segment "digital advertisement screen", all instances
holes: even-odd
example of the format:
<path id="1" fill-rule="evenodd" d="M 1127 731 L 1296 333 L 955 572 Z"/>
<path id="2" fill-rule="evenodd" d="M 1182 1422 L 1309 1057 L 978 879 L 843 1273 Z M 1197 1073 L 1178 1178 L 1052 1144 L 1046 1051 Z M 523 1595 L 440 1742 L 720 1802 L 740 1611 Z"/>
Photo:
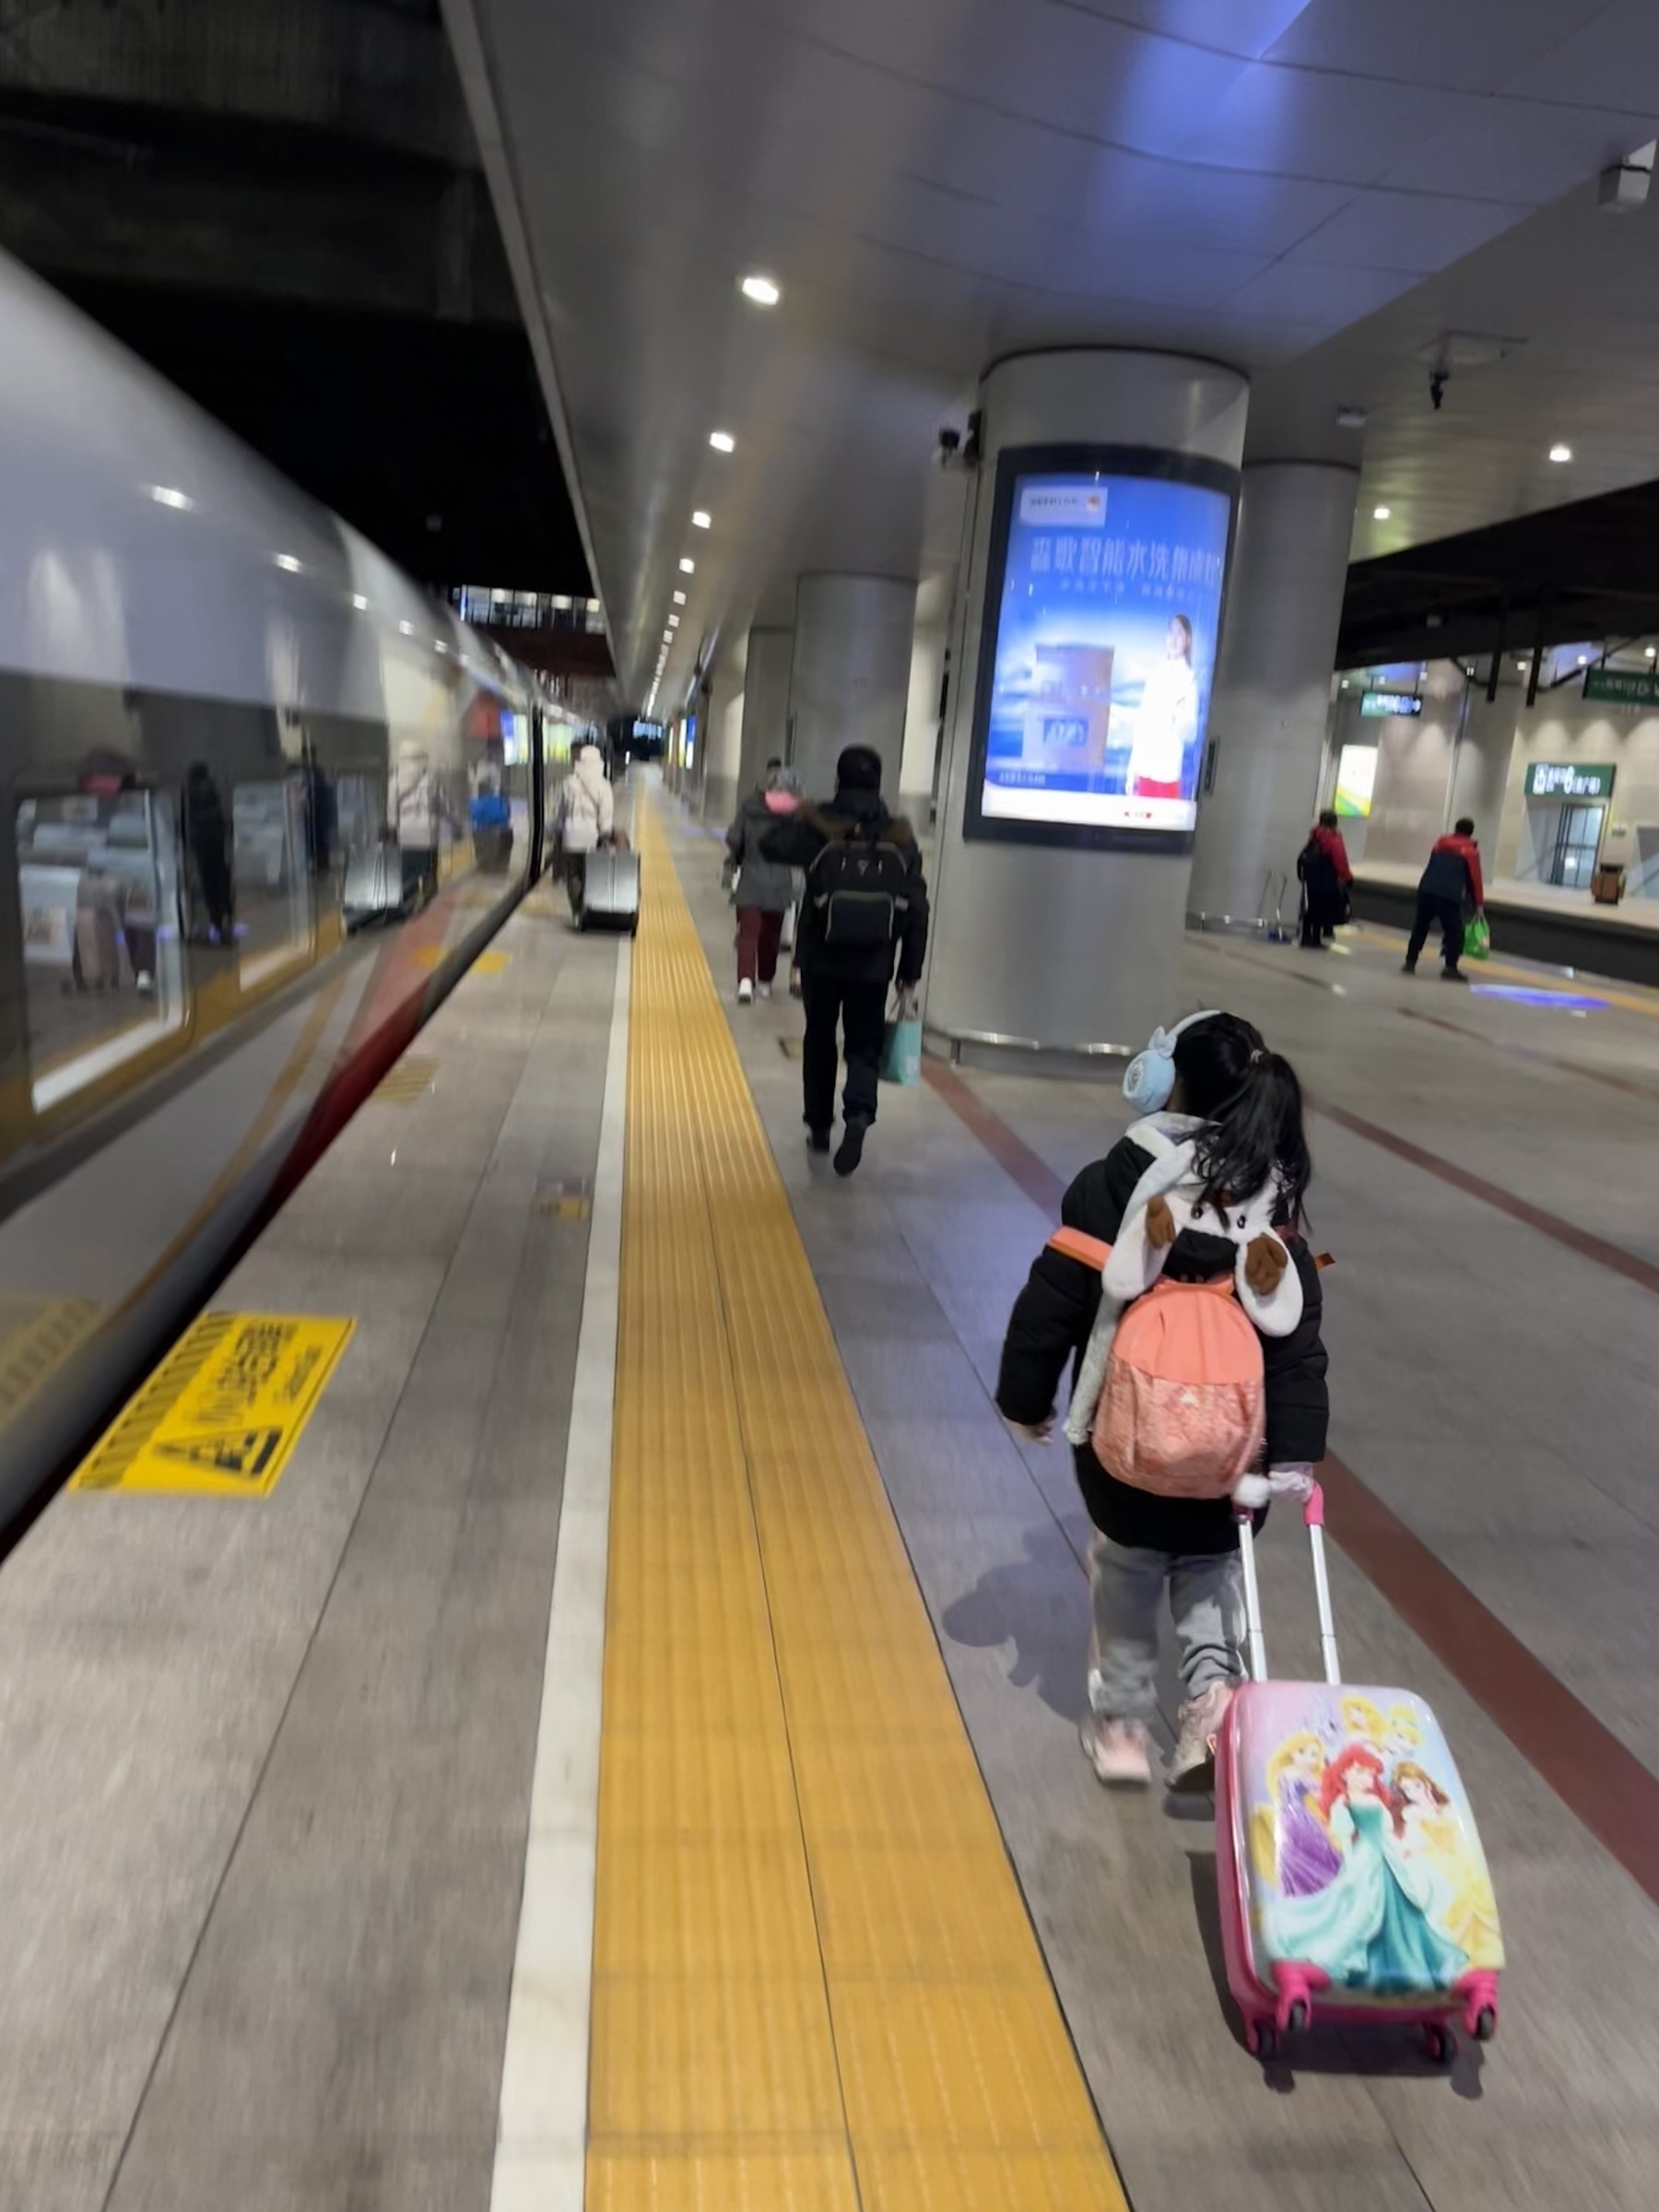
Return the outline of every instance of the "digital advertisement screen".
<path id="1" fill-rule="evenodd" d="M 1001 454 L 966 834 L 1073 843 L 1190 838 L 1194 826 L 1220 622 L 1236 477 L 1218 465 L 1153 454 L 1122 455 L 1137 467 L 1042 466 L 1049 455 L 1025 451 Z"/>

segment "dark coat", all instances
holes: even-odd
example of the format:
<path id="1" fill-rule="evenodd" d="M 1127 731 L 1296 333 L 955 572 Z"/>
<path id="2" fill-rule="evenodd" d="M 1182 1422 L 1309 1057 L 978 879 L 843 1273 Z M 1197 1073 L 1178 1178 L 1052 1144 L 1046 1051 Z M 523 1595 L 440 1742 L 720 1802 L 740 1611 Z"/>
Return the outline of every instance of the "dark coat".
<path id="1" fill-rule="evenodd" d="M 1331 927 L 1347 919 L 1348 895 L 1333 850 L 1315 830 L 1298 857 L 1297 873 L 1305 889 L 1310 916 L 1317 924 Z"/>
<path id="2" fill-rule="evenodd" d="M 726 848 L 733 864 L 742 872 L 737 892 L 738 907 L 782 914 L 794 900 L 793 873 L 788 866 L 772 861 L 763 849 L 767 836 L 779 822 L 792 818 L 769 809 L 763 791 L 751 794 L 743 803 L 726 835 Z"/>
<path id="3" fill-rule="evenodd" d="M 910 904 L 899 935 L 892 945 L 853 949 L 833 948 L 825 942 L 823 917 L 814 901 L 810 872 L 797 933 L 795 959 L 804 975 L 816 974 L 845 982 L 885 983 L 893 980 L 897 955 L 897 981 L 906 988 L 920 981 L 925 954 L 929 912 L 921 853 L 912 827 L 904 818 L 890 816 L 878 793 L 843 790 L 822 806 L 806 804 L 764 836 L 759 846 L 766 859 L 807 871 L 828 842 L 877 830 L 880 841 L 892 845 L 905 857 Z"/>
<path id="4" fill-rule="evenodd" d="M 1015 1305 L 1005 1340 L 996 1394 L 997 1408 L 1009 1420 L 1034 1427 L 1054 1411 L 1062 1377 L 1086 1347 L 1098 1310 L 1101 1281 L 1096 1270 L 1045 1247 Z M 1321 1338 L 1322 1294 L 1317 1269 L 1300 1239 L 1286 1239 L 1304 1291 L 1302 1321 L 1288 1337 L 1264 1337 L 1267 1465 L 1315 1464 L 1324 1455 L 1328 1413 L 1327 1359 Z M 1076 1472 L 1092 1523 L 1114 1543 L 1179 1555 L 1216 1554 L 1237 1548 L 1237 1534 L 1230 1501 L 1172 1500 L 1121 1483 L 1102 1467 L 1088 1443 L 1075 1449 Z M 1106 1243 L 1116 1239 L 1127 1205 L 1152 1156 L 1125 1138 L 1078 1175 L 1063 1200 L 1062 1222 Z M 1228 1241 L 1183 1230 L 1171 1251 L 1164 1273 L 1171 1280 L 1200 1280 L 1232 1272 L 1236 1253 Z"/>
<path id="5" fill-rule="evenodd" d="M 1420 899 L 1453 900 L 1461 906 L 1477 911 L 1485 904 L 1478 847 L 1472 839 L 1450 833 L 1436 841 L 1418 887 Z"/>

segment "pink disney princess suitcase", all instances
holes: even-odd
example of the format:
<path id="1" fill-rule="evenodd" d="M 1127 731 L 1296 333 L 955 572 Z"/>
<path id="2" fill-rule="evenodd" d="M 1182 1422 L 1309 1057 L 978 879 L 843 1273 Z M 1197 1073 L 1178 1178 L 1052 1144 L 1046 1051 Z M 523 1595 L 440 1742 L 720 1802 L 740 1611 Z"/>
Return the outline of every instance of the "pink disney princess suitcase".
<path id="1" fill-rule="evenodd" d="M 1306 1503 L 1326 1679 L 1322 1683 L 1267 1680 L 1251 1524 L 1241 1523 L 1251 1677 L 1230 1703 L 1216 1750 L 1217 1857 L 1226 1969 L 1253 2053 L 1270 2056 L 1283 2035 L 1320 2022 L 1406 2022 L 1421 2027 L 1431 2057 L 1449 2058 L 1455 2027 L 1482 2042 L 1496 2033 L 1503 1952 L 1492 1887 L 1469 1802 L 1438 1721 L 1423 1700 L 1406 1689 L 1347 1686 L 1340 1679 L 1324 1553 L 1324 1500 L 1317 1485 Z"/>

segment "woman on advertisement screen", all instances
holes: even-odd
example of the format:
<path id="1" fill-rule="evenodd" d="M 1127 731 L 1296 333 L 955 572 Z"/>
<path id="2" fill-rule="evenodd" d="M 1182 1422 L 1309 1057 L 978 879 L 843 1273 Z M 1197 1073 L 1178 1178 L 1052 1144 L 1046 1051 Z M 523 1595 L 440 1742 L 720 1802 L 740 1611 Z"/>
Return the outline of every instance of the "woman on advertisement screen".
<path id="1" fill-rule="evenodd" d="M 1192 664 L 1193 623 L 1185 614 L 1172 615 L 1166 632 L 1165 657 L 1147 677 L 1137 713 L 1127 773 L 1127 788 L 1132 796 L 1177 800 L 1184 796 L 1183 782 L 1187 753 L 1198 732 L 1198 686 Z"/>

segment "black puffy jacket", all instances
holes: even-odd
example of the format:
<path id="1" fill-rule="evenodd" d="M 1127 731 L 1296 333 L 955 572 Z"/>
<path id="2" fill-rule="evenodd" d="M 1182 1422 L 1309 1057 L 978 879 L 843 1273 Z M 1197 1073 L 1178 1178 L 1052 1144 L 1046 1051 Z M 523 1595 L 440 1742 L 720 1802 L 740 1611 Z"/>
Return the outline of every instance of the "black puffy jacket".
<path id="1" fill-rule="evenodd" d="M 844 789 L 821 806 L 805 804 L 762 836 L 759 848 L 768 860 L 807 871 L 806 893 L 797 935 L 795 959 L 803 972 L 858 982 L 888 982 L 895 977 L 901 986 L 914 985 L 922 975 L 927 940 L 929 908 L 920 850 L 909 821 L 890 815 L 878 794 Z M 812 865 L 828 843 L 854 836 L 877 837 L 903 855 L 907 879 L 908 906 L 900 932 L 891 944 L 841 949 L 826 942 L 822 918 L 814 901 Z"/>
<path id="2" fill-rule="evenodd" d="M 1062 1378 L 1088 1344 L 1100 1297 L 1100 1277 L 1088 1267 L 1045 1246 L 1013 1309 L 1003 1349 L 996 1396 L 997 1408 L 1009 1420 L 1034 1427 L 1054 1411 Z M 1268 1465 L 1315 1464 L 1324 1455 L 1328 1416 L 1327 1358 L 1321 1337 L 1322 1294 L 1317 1268 L 1300 1238 L 1287 1240 L 1304 1290 L 1302 1319 L 1290 1336 L 1263 1338 L 1266 1406 L 1266 1454 Z M 1092 1523 L 1116 1543 L 1179 1555 L 1210 1555 L 1237 1548 L 1237 1532 L 1230 1501 L 1168 1499 L 1117 1481 L 1085 1442 L 1074 1453 L 1077 1479 Z M 1084 1169 L 1065 1194 L 1062 1223 L 1109 1244 L 1117 1237 L 1129 1199 L 1152 1159 L 1149 1154 L 1124 1137 L 1107 1157 Z M 1164 1266 L 1170 1280 L 1201 1280 L 1231 1272 L 1235 1255 L 1230 1242 L 1192 1231 L 1181 1232 Z"/>

